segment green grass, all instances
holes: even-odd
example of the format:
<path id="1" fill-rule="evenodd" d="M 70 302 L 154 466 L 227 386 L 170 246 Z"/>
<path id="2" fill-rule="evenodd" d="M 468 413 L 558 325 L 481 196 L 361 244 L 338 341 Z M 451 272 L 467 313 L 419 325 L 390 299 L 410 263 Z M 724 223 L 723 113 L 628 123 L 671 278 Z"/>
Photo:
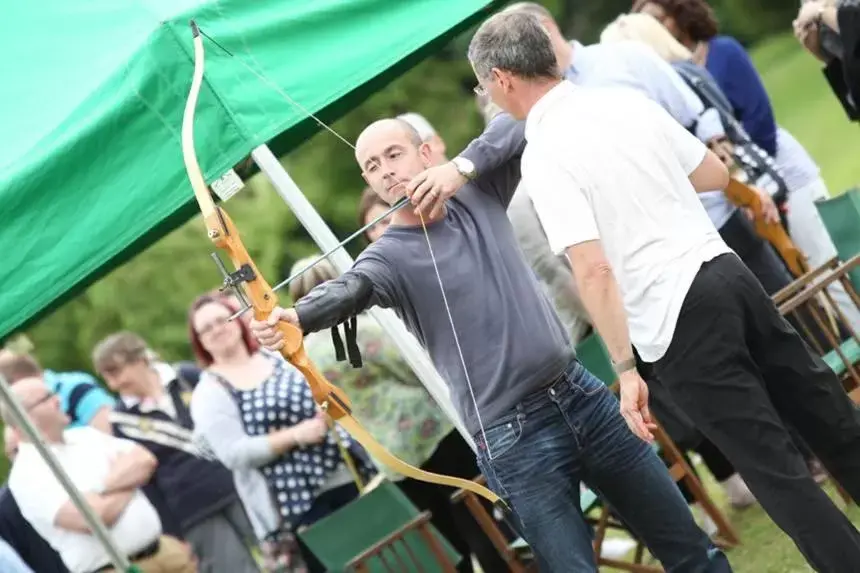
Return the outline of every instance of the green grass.
<path id="1" fill-rule="evenodd" d="M 723 511 L 738 532 L 742 544 L 726 551 L 728 557 L 735 573 L 810 573 L 814 570 L 807 564 L 791 540 L 776 526 L 758 504 L 742 510 L 734 510 L 730 508 L 719 486 L 713 481 L 705 468 L 701 465 L 697 468 L 715 502 Z M 829 482 L 823 487 L 839 508 L 845 511 L 845 506 Z M 846 513 L 855 525 L 860 526 L 860 508 L 853 504 Z M 600 569 L 604 573 L 620 571 L 614 568 L 604 567 Z M 656 564 L 653 560 L 645 563 Z"/>
<path id="2" fill-rule="evenodd" d="M 754 62 L 762 77 L 771 99 L 778 123 L 792 133 L 806 148 L 820 166 L 831 193 L 836 195 L 860 183 L 860 165 L 854 163 L 860 155 L 860 125 L 849 122 L 842 108 L 823 76 L 820 63 L 802 49 L 792 35 L 781 35 L 761 44 L 752 53 Z"/>

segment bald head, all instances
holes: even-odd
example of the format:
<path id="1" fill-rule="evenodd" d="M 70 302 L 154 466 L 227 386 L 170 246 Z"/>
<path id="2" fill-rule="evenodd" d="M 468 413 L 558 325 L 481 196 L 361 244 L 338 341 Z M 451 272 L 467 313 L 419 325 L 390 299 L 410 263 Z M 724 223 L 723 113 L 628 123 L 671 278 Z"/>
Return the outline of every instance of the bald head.
<path id="1" fill-rule="evenodd" d="M 372 189 L 387 203 L 392 204 L 405 194 L 405 189 L 403 185 L 432 164 L 431 154 L 428 145 L 423 142 L 417 130 L 405 120 L 388 118 L 376 121 L 365 128 L 357 138 L 355 148 L 355 155 L 363 176 Z"/>
<path id="2" fill-rule="evenodd" d="M 368 125 L 359 135 L 355 143 L 356 158 L 363 170 L 364 166 L 359 157 L 362 147 L 366 147 L 368 141 L 372 140 L 379 137 L 386 138 L 397 138 L 401 137 L 412 143 L 416 148 L 420 146 L 422 142 L 422 138 L 416 129 L 408 122 L 403 119 L 397 118 L 385 118 L 374 122 Z"/>

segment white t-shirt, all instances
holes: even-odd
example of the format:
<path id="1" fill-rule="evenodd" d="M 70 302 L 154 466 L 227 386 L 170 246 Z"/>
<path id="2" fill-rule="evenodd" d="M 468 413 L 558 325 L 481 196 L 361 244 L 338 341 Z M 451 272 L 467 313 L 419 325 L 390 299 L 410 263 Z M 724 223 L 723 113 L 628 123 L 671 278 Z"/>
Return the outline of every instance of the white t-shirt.
<path id="1" fill-rule="evenodd" d="M 54 523 L 57 513 L 70 498 L 32 444 L 23 443 L 9 476 L 9 488 L 19 505 L 22 515 L 31 525 L 58 553 L 71 573 L 87 573 L 109 564 L 110 558 L 102 545 L 94 535 L 76 532 L 57 527 Z M 74 485 L 84 494 L 102 492 L 109 470 L 111 457 L 134 446 L 133 442 L 113 437 L 89 427 L 81 427 L 64 431 L 65 444 L 53 444 L 49 446 Z M 162 530 L 158 513 L 142 492 L 138 490 L 109 532 L 121 551 L 130 556 L 142 550 L 159 538 Z"/>
<path id="2" fill-rule="evenodd" d="M 644 361 L 655 362 L 663 356 L 670 345 L 683 301 L 702 263 L 730 250 L 717 232 L 688 177 L 703 161 L 707 148 L 656 103 L 630 90 L 611 88 L 579 88 L 565 80 L 545 95 L 530 111 L 526 124 L 527 145 L 522 160 L 523 185 L 534 203 L 553 252 L 563 253 L 567 248 L 587 241 L 600 240 L 622 292 L 632 342 Z"/>

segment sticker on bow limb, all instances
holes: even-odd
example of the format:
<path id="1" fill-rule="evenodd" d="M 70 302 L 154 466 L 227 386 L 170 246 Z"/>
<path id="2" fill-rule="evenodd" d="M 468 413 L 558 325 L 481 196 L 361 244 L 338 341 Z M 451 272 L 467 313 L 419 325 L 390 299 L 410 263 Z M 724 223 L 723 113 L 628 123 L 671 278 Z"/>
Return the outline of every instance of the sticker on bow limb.
<path id="1" fill-rule="evenodd" d="M 244 187 L 244 183 L 234 170 L 232 168 L 218 179 L 212 182 L 211 189 L 222 201 L 226 201 L 233 196 Z"/>

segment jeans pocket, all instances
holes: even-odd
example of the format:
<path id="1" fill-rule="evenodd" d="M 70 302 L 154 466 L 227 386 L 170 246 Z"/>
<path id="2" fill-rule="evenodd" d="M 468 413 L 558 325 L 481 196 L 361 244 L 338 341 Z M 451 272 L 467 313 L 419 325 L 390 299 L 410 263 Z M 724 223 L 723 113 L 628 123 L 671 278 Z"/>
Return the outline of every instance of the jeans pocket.
<path id="1" fill-rule="evenodd" d="M 488 460 L 495 460 L 509 452 L 519 441 L 523 432 L 523 424 L 519 415 L 517 417 L 509 421 L 486 429 L 486 450 L 485 455 Z"/>
<path id="2" fill-rule="evenodd" d="M 568 382 L 573 390 L 587 397 L 593 396 L 602 391 L 608 391 L 606 384 L 586 369 L 584 366 L 580 365 L 577 369 L 567 375 Z"/>

